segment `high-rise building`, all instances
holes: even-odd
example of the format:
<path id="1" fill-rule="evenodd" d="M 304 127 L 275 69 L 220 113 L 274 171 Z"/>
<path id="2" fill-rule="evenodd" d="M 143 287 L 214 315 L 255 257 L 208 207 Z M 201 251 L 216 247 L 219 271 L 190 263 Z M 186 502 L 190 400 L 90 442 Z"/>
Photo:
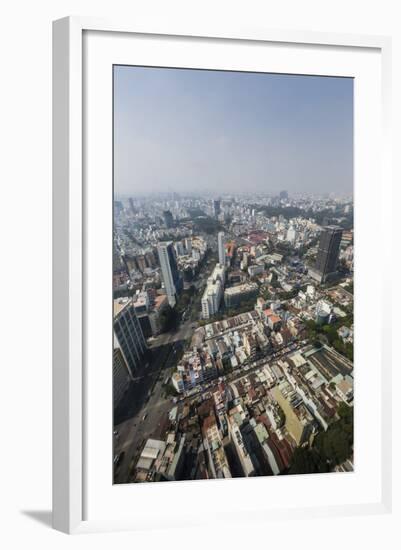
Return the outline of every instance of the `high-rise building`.
<path id="1" fill-rule="evenodd" d="M 191 256 L 192 252 L 192 238 L 186 238 L 185 241 L 185 246 L 187 255 Z"/>
<path id="2" fill-rule="evenodd" d="M 116 341 L 114 347 L 119 347 L 126 362 L 129 372 L 132 378 L 134 372 L 136 372 L 140 366 L 147 348 L 145 339 L 142 332 L 138 319 L 136 315 L 132 299 L 126 298 L 114 300 L 114 333 Z"/>
<path id="3" fill-rule="evenodd" d="M 186 250 L 183 242 L 182 241 L 178 241 L 176 242 L 175 242 L 174 246 L 177 256 L 181 256 L 185 255 Z"/>
<path id="4" fill-rule="evenodd" d="M 296 241 L 296 235 L 297 237 L 296 231 L 293 225 L 290 225 L 287 231 L 286 237 L 286 241 L 291 242 L 289 243 L 294 243 L 295 239 Z"/>
<path id="5" fill-rule="evenodd" d="M 221 204 L 220 200 L 214 200 L 213 203 L 213 209 L 214 217 L 217 219 L 221 211 Z"/>
<path id="6" fill-rule="evenodd" d="M 280 200 L 287 200 L 288 198 L 288 192 L 284 190 L 282 191 L 280 191 L 279 196 Z"/>
<path id="7" fill-rule="evenodd" d="M 167 210 L 163 212 L 163 217 L 166 228 L 172 228 L 174 225 L 174 221 L 173 216 L 170 210 Z"/>
<path id="8" fill-rule="evenodd" d="M 129 201 L 130 209 L 133 215 L 134 213 L 135 215 L 136 211 L 133 200 L 130 196 Z"/>
<path id="9" fill-rule="evenodd" d="M 326 226 L 321 233 L 315 268 L 315 269 L 321 277 L 321 282 L 325 282 L 337 273 L 340 246 L 342 235 L 342 229 L 337 226 Z"/>
<path id="10" fill-rule="evenodd" d="M 123 204 L 121 201 L 115 200 L 114 203 L 114 215 L 116 216 L 120 215 L 123 211 L 124 207 L 123 208 Z"/>
<path id="11" fill-rule="evenodd" d="M 217 313 L 220 307 L 224 289 L 225 267 L 217 263 L 211 275 L 208 279 L 204 293 L 201 300 L 202 312 L 202 318 L 207 319 Z"/>
<path id="12" fill-rule="evenodd" d="M 162 242 L 158 244 L 159 261 L 161 268 L 164 285 L 170 306 L 175 307 L 177 295 L 181 292 L 183 283 L 178 270 L 173 243 L 171 242 Z"/>
<path id="13" fill-rule="evenodd" d="M 219 261 L 220 265 L 225 266 L 225 261 L 226 257 L 225 250 L 225 245 L 224 232 L 219 232 L 218 235 L 218 253 Z"/>
<path id="14" fill-rule="evenodd" d="M 132 378 L 132 376 L 120 347 L 118 347 L 118 342 L 116 347 L 114 347 L 113 356 L 113 404 L 115 409 L 120 402 L 126 391 Z"/>

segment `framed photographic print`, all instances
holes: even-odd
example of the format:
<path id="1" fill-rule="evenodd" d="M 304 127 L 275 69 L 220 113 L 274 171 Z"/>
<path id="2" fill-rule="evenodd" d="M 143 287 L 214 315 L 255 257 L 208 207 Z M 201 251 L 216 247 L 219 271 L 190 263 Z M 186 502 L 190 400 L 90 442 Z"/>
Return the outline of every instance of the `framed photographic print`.
<path id="1" fill-rule="evenodd" d="M 298 517 L 316 514 L 348 514 L 389 511 L 391 483 L 389 418 L 390 360 L 383 341 L 383 312 L 385 307 L 386 259 L 373 270 L 370 256 L 386 235 L 385 197 L 390 185 L 388 153 L 389 39 L 378 37 L 335 36 L 311 33 L 145 29 L 91 19 L 67 18 L 54 23 L 54 527 L 69 532 L 119 528 L 140 529 L 172 525 L 200 525 L 205 521 L 201 513 L 211 501 L 220 502 L 218 520 L 262 521 L 267 517 Z"/>

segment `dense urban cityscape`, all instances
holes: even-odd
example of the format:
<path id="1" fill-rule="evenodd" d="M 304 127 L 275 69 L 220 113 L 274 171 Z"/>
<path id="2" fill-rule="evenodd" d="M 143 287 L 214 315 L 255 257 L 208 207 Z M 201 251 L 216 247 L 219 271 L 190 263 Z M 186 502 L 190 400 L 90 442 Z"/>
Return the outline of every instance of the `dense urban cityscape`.
<path id="1" fill-rule="evenodd" d="M 208 479 L 353 471 L 353 196 L 283 192 L 267 194 L 224 194 L 172 192 L 114 196 L 113 270 L 114 336 L 113 366 L 114 452 L 114 483 Z"/>

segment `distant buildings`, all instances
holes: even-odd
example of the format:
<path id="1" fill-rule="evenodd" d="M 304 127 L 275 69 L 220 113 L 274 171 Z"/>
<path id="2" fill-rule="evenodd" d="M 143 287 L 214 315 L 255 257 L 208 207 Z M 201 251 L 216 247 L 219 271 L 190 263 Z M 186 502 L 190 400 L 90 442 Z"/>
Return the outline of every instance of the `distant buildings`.
<path id="1" fill-rule="evenodd" d="M 219 232 L 218 235 L 218 256 L 220 265 L 225 266 L 226 259 L 225 248 L 225 243 L 224 232 Z"/>
<path id="2" fill-rule="evenodd" d="M 114 333 L 118 346 L 121 350 L 131 376 L 137 371 L 140 365 L 147 348 L 145 340 L 137 317 L 135 313 L 134 306 L 132 300 L 128 298 L 114 300 Z"/>
<path id="3" fill-rule="evenodd" d="M 213 213 L 215 218 L 217 219 L 221 211 L 221 204 L 220 200 L 214 200 L 213 203 Z"/>
<path id="4" fill-rule="evenodd" d="M 321 233 L 318 251 L 316 259 L 315 269 L 311 273 L 323 283 L 336 276 L 337 272 L 340 247 L 342 236 L 342 228 L 335 226 L 326 226 Z"/>
<path id="5" fill-rule="evenodd" d="M 129 200 L 129 204 L 130 208 L 132 214 L 135 214 L 136 210 L 135 208 L 133 199 L 130 196 Z"/>
<path id="6" fill-rule="evenodd" d="M 173 244 L 172 242 L 162 242 L 158 244 L 158 251 L 163 280 L 170 307 L 175 307 L 177 295 L 182 291 L 182 279 L 179 274 Z"/>
<path id="7" fill-rule="evenodd" d="M 124 209 L 122 201 L 116 200 L 114 202 L 114 212 L 115 216 L 119 216 L 123 211 Z"/>
<path id="8" fill-rule="evenodd" d="M 352 363 L 353 321 L 351 313 L 353 301 L 353 232 L 334 227 L 320 227 L 318 213 L 324 210 L 332 212 L 331 220 L 341 219 L 343 208 L 338 201 L 293 197 L 284 192 L 274 197 L 229 197 L 216 200 L 212 197 L 170 194 L 115 202 L 114 259 L 113 277 L 115 296 L 126 294 L 134 296 L 115 301 L 115 337 L 113 359 L 113 396 L 115 407 L 121 402 L 129 385 L 137 384 L 141 390 L 146 338 L 150 337 L 154 349 L 163 344 L 175 330 L 169 306 L 175 307 L 181 334 L 187 335 L 184 350 L 179 344 L 168 358 L 169 368 L 162 374 L 163 386 L 171 401 L 157 409 L 158 392 L 148 394 L 152 415 L 139 408 L 138 416 L 147 424 L 143 436 L 139 436 L 129 469 L 130 481 L 158 481 L 286 474 L 291 469 L 293 453 L 297 446 L 313 445 L 314 436 L 338 420 L 338 404 L 354 405 Z M 319 286 L 312 281 L 308 263 L 312 260 L 317 282 L 330 281 L 336 274 L 339 259 L 346 275 L 338 285 Z M 225 225 L 217 235 L 205 230 L 195 220 L 208 215 Z M 299 216 L 290 219 L 283 214 L 271 215 L 265 206 L 300 208 Z M 209 266 L 207 250 L 214 252 L 217 243 L 218 260 L 206 283 L 205 274 Z M 124 435 L 121 430 L 116 438 L 116 455 L 122 451 Z M 328 344 L 324 345 L 311 331 L 314 326 L 317 332 L 327 333 Z M 187 288 L 177 308 L 178 293 Z M 156 337 L 167 330 L 171 334 L 165 339 Z M 212 228 L 223 227 L 210 220 Z"/>
<path id="9" fill-rule="evenodd" d="M 192 254 L 192 238 L 186 238 L 184 241 L 186 251 L 187 255 L 191 256 Z"/>

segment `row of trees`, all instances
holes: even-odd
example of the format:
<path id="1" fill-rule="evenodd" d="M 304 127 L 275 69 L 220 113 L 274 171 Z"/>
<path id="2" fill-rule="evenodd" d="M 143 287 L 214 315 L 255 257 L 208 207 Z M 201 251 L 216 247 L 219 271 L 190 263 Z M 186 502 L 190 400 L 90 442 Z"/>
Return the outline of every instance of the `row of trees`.
<path id="1" fill-rule="evenodd" d="M 348 313 L 347 317 L 341 319 L 331 324 L 319 324 L 313 321 L 307 321 L 306 324 L 307 335 L 310 341 L 316 342 L 325 343 L 331 346 L 350 360 L 353 361 L 353 343 L 344 343 L 342 339 L 339 336 L 337 331 L 342 326 L 350 327 L 353 322 L 353 315 Z"/>

